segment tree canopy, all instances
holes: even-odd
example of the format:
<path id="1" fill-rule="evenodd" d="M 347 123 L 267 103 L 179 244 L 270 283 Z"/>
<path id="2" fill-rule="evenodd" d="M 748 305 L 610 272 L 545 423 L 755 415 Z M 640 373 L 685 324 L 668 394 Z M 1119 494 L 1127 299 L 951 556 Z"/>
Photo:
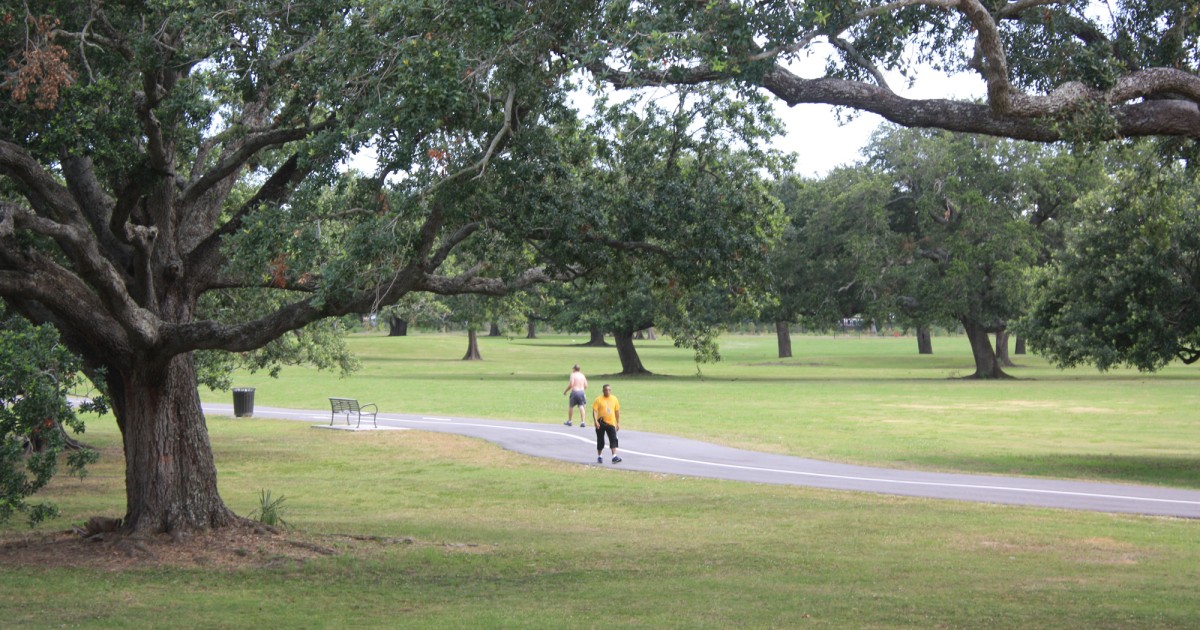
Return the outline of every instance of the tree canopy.
<path id="1" fill-rule="evenodd" d="M 1178 359 L 1190 365 L 1200 359 L 1200 184 L 1196 172 L 1177 162 L 1163 162 L 1158 152 L 1143 144 L 1114 153 L 1108 181 L 1085 197 L 1082 204 L 1085 214 L 1081 226 L 1070 235 L 1067 247 L 1042 277 L 1033 310 L 1020 325 L 1033 347 L 1063 367 L 1091 363 L 1103 371 L 1122 364 L 1150 372 Z"/>

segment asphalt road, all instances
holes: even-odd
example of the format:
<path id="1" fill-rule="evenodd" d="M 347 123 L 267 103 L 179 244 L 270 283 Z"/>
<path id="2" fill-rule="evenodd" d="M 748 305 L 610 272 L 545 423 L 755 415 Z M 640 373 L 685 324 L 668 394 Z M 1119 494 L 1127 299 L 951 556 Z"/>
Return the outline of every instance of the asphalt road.
<path id="1" fill-rule="evenodd" d="M 607 447 L 604 452 L 604 464 L 596 464 L 595 430 L 572 426 L 440 416 L 379 414 L 379 429 L 414 429 L 464 435 L 483 439 L 518 453 L 581 464 L 694 477 L 716 478 L 747 482 L 804 486 L 941 499 L 1107 512 L 1200 518 L 1200 491 L 1146 486 L 1030 478 L 909 471 L 833 463 L 810 459 L 736 449 L 678 437 L 623 429 L 619 434 L 621 463 L 611 465 Z M 281 409 L 255 406 L 253 417 L 304 421 L 329 428 L 330 411 Z M 232 404 L 204 404 L 206 414 L 233 416 Z M 340 416 L 334 427 L 347 428 Z"/>

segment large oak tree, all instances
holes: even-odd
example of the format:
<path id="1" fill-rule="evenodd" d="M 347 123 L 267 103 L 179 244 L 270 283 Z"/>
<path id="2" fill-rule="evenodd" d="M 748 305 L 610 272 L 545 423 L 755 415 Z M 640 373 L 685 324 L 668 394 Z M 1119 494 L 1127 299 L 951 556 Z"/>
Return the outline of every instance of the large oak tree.
<path id="1" fill-rule="evenodd" d="M 571 116 L 560 104 L 566 65 L 547 52 L 575 32 L 578 7 L 500 3 L 274 2 L 74 1 L 28 3 L 0 14 L 6 64 L 0 120 L 0 298 L 32 322 L 53 324 L 110 395 L 126 455 L 126 531 L 171 531 L 227 526 L 239 520 L 222 502 L 197 390 L 196 350 L 251 353 L 290 338 L 310 324 L 349 313 L 368 313 L 413 291 L 498 294 L 565 272 L 564 258 L 539 257 L 526 267 L 476 265 L 451 276 L 438 273 L 452 253 L 505 244 L 506 251 L 523 252 L 532 223 L 551 235 L 573 188 L 555 183 L 564 161 L 540 123 Z M 370 143 L 376 152 L 379 170 L 366 177 L 339 174 L 343 163 Z"/>

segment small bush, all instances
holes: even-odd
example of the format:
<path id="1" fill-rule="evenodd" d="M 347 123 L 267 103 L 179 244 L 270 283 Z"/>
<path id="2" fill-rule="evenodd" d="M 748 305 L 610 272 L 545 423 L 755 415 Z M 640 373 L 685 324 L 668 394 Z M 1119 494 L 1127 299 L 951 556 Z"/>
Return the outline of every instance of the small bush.
<path id="1" fill-rule="evenodd" d="M 288 526 L 283 517 L 285 497 L 281 494 L 278 498 L 272 499 L 271 491 L 264 489 L 260 491 L 260 507 L 251 514 L 252 518 L 269 526 L 276 527 L 286 527 Z"/>

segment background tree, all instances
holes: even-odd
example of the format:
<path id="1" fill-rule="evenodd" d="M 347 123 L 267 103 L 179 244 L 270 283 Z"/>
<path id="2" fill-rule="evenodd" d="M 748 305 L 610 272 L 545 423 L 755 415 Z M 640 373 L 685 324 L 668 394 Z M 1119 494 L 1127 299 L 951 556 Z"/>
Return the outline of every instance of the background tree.
<path id="1" fill-rule="evenodd" d="M 1109 181 L 1081 202 L 1087 217 L 1078 230 L 1071 234 L 1066 252 L 1055 261 L 1041 281 L 1032 313 L 1020 325 L 1033 348 L 1062 366 L 1093 364 L 1103 371 L 1118 365 L 1130 365 L 1144 371 L 1154 371 L 1177 359 L 1189 364 L 1200 359 L 1200 178 L 1182 162 L 1165 161 L 1153 147 L 1143 144 L 1116 153 Z"/>
<path id="2" fill-rule="evenodd" d="M 449 311 L 449 319 L 455 322 L 462 322 L 468 333 L 468 349 L 462 360 L 483 360 L 479 349 L 478 334 L 482 327 L 520 312 L 521 306 L 518 295 L 496 297 L 468 294 L 446 297 L 444 301 Z"/>
<path id="3" fill-rule="evenodd" d="M 735 306 L 756 295 L 753 288 L 761 285 L 765 255 L 780 224 L 780 209 L 763 182 L 760 171 L 771 172 L 781 166 L 779 155 L 757 148 L 773 130 L 770 117 L 710 89 L 681 93 L 670 110 L 655 102 L 610 104 L 601 100 L 593 129 L 596 137 L 594 171 L 587 179 L 584 195 L 590 206 L 579 210 L 572 233 L 631 243 L 637 246 L 600 251 L 587 260 L 587 270 L 563 304 L 579 316 L 576 326 L 612 332 L 624 374 L 647 374 L 633 346 L 634 333 L 652 327 L 672 337 L 676 345 L 692 347 L 703 360 L 717 357 L 713 341 L 717 328 L 734 316 Z"/>
<path id="4" fill-rule="evenodd" d="M 600 314 L 590 310 L 594 305 L 580 293 L 587 290 L 584 283 L 577 281 L 570 283 L 542 285 L 545 292 L 550 297 L 541 313 L 545 315 L 551 326 L 558 330 L 573 333 L 586 332 L 589 336 L 588 341 L 580 345 L 596 347 L 604 347 L 608 345 L 605 341 L 606 331 L 601 320 Z"/>
<path id="5" fill-rule="evenodd" d="M 928 322 L 963 326 L 973 349 L 976 378 L 996 378 L 1006 376 L 988 335 L 1005 332 L 1008 322 L 1022 314 L 1026 304 L 1025 277 L 1029 268 L 1036 262 L 1037 236 L 1027 216 L 1037 208 L 1023 183 L 1024 172 L 1042 168 L 1042 158 L 1052 153 L 1037 145 L 935 131 L 882 129 L 870 147 L 871 165 L 884 171 L 893 181 L 892 197 L 887 206 L 889 226 L 901 238 L 897 264 L 888 271 L 893 301 L 902 315 L 918 325 Z"/>
<path id="6" fill-rule="evenodd" d="M 440 326 L 450 315 L 450 311 L 444 301 L 431 294 L 423 293 L 411 293 L 404 296 L 398 303 L 382 308 L 379 312 L 380 317 L 386 321 L 389 327 L 389 336 L 406 336 L 410 324 Z"/>
<path id="7" fill-rule="evenodd" d="M 790 323 L 799 323 L 815 329 L 832 329 L 844 318 L 867 313 L 879 290 L 873 285 L 885 266 L 890 242 L 894 240 L 882 217 L 888 191 L 884 182 L 868 168 L 836 168 L 824 178 L 807 180 L 792 176 L 779 181 L 774 188 L 790 219 L 782 238 L 771 250 L 768 292 L 776 301 L 764 311 L 775 323 L 780 358 L 791 357 Z"/>

